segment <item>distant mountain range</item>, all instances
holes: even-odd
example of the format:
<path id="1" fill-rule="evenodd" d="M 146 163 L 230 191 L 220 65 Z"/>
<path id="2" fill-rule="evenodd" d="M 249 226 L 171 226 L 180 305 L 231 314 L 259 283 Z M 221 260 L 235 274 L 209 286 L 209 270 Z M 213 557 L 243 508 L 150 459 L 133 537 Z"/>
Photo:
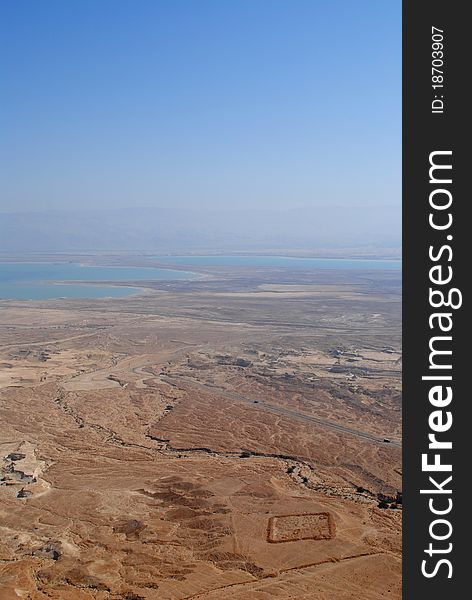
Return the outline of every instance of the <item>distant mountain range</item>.
<path id="1" fill-rule="evenodd" d="M 55 252 L 112 251 L 147 252 L 228 251 L 288 248 L 298 249 L 372 246 L 381 248 L 398 247 L 401 243 L 401 211 L 399 207 L 388 206 L 368 207 L 320 207 L 284 210 L 257 210 L 237 209 L 231 210 L 148 208 L 138 208 L 103 210 L 56 210 L 0 214 L 0 252 Z"/>

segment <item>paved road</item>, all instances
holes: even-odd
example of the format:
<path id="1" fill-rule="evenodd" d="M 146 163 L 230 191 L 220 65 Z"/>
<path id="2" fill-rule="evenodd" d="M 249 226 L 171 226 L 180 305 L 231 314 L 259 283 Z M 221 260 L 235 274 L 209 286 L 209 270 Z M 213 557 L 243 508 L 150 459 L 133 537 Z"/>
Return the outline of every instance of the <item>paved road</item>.
<path id="1" fill-rule="evenodd" d="M 314 423 L 320 426 L 328 428 L 384 445 L 391 445 L 397 447 L 401 447 L 401 442 L 397 440 L 391 440 L 390 443 L 386 443 L 383 438 L 369 433 L 329 421 L 292 409 L 271 404 L 266 401 L 257 399 L 257 403 L 255 403 L 255 399 L 251 399 L 238 393 L 225 390 L 219 387 L 198 383 L 189 378 L 181 376 L 167 376 L 161 376 L 162 380 L 174 385 L 179 381 L 208 393 L 225 397 L 231 400 L 241 402 L 252 405 L 256 409 L 288 416 L 305 422 Z"/>

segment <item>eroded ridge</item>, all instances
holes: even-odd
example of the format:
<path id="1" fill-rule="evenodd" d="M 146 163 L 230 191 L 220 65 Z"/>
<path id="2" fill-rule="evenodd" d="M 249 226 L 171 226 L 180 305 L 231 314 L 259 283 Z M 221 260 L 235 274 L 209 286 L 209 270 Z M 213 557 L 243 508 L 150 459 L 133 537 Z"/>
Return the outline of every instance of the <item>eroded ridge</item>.
<path id="1" fill-rule="evenodd" d="M 220 270 L 205 280 L 153 285 L 156 289 L 141 297 L 101 301 L 3 302 L 0 318 L 0 376 L 1 462 L 0 598 L 10 600 L 189 600 L 322 598 L 326 600 L 401 600 L 401 377 L 400 296 L 393 276 L 265 271 L 247 269 L 234 274 Z"/>

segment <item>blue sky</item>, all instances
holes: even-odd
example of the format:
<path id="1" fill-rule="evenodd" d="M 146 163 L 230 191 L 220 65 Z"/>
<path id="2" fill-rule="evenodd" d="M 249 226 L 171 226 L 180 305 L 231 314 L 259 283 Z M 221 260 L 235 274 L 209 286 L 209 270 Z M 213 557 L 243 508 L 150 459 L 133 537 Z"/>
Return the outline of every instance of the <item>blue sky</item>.
<path id="1" fill-rule="evenodd" d="M 0 102 L 0 210 L 7 211 L 53 208 L 148 206 L 278 208 L 324 205 L 399 205 L 401 197 L 401 2 L 381 0 L 90 0 L 19 0 L 1 3 Z"/>

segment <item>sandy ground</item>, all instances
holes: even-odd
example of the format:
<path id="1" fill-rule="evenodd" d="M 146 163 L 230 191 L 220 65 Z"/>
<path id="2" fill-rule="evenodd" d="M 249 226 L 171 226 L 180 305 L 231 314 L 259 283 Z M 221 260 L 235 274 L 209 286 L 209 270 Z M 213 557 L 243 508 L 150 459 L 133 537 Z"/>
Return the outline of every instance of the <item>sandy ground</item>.
<path id="1" fill-rule="evenodd" d="M 393 274 L 282 273 L 276 270 L 215 271 L 204 281 L 163 284 L 145 295 L 120 300 L 25 302 L 2 302 L 0 347 L 1 483 L 0 597 L 56 600 L 253 599 L 379 600 L 401 598 L 401 433 L 400 285 Z"/>

